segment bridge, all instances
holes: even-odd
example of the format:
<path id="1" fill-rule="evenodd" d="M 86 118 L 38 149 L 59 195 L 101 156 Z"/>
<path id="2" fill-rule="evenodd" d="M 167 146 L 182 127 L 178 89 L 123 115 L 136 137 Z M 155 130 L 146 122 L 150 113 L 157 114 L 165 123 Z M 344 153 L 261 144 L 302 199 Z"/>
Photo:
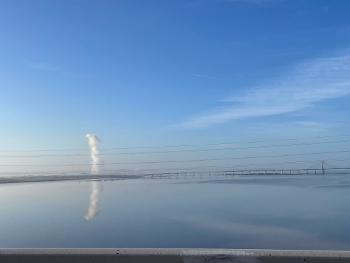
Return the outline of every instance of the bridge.
<path id="1" fill-rule="evenodd" d="M 323 175 L 350 174 L 350 168 L 347 167 L 343 168 L 338 167 L 339 168 L 315 168 L 293 169 L 241 169 L 237 170 L 233 169 L 209 171 L 181 171 L 167 172 L 151 173 L 143 174 L 144 177 L 149 178 L 173 178 L 183 176 L 189 177 L 214 176 L 249 176 L 270 176 L 274 175 L 279 176 L 315 175 Z"/>

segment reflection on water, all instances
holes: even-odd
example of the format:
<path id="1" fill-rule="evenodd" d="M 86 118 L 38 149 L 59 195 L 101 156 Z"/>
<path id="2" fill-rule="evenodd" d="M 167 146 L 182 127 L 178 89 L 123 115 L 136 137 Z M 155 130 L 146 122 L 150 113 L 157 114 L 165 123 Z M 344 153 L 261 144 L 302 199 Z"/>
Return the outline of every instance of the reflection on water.
<path id="1" fill-rule="evenodd" d="M 100 196 L 101 186 L 99 182 L 97 181 L 93 181 L 91 182 L 91 186 L 90 201 L 89 206 L 87 211 L 85 217 L 86 220 L 90 220 L 94 218 L 97 215 L 98 211 L 99 198 Z"/>
<path id="2" fill-rule="evenodd" d="M 0 247 L 6 248 L 13 247 L 130 247 L 227 248 L 312 249 L 350 249 L 350 188 L 341 186 L 350 185 L 350 176 L 344 176 L 294 177 L 263 176 L 241 177 L 214 177 L 159 179 L 130 179 L 111 181 L 93 181 L 15 184 L 9 185 L 0 185 Z M 103 188 L 103 202 L 101 202 L 101 192 Z M 87 199 L 90 205 L 87 209 Z"/>

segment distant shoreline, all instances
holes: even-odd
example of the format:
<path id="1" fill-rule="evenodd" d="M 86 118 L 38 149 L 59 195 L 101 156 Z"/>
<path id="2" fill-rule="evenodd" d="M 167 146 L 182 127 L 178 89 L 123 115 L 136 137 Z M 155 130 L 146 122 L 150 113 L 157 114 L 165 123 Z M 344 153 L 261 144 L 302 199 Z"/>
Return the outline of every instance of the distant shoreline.
<path id="1" fill-rule="evenodd" d="M 27 176 L 5 177 L 0 177 L 0 184 L 27 183 L 47 182 L 70 181 L 93 180 L 109 180 L 132 179 L 136 179 L 144 177 L 145 176 L 133 175 L 49 175 L 47 176 Z"/>
<path id="2" fill-rule="evenodd" d="M 320 177 L 336 175 L 350 175 L 348 171 L 344 172 L 335 172 L 324 174 L 325 175 L 319 174 L 270 174 L 262 173 L 258 174 L 254 173 L 246 174 L 236 174 L 210 173 L 206 174 L 198 173 L 186 174 L 188 173 L 162 173 L 154 174 L 154 173 L 123 175 L 104 174 L 98 175 L 85 174 L 75 175 L 32 175 L 22 176 L 4 177 L 0 177 L 0 185 L 4 184 L 27 183 L 51 182 L 70 181 L 78 181 L 101 180 L 112 180 L 135 179 L 139 179 L 146 178 L 150 179 L 191 178 L 198 177 L 196 178 L 208 177 L 208 176 L 213 178 L 221 176 L 235 178 L 240 178 L 252 176 L 265 177 L 298 177 L 302 176 L 315 177 Z"/>

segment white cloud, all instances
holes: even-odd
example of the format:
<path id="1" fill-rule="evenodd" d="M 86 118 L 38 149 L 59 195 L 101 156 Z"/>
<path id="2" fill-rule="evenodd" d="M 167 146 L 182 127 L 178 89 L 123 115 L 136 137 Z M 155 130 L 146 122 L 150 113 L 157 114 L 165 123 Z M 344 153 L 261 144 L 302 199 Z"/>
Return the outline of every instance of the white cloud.
<path id="1" fill-rule="evenodd" d="M 226 98 L 225 101 L 232 103 L 232 106 L 211 113 L 193 117 L 180 124 L 181 127 L 190 128 L 194 128 L 205 127 L 234 120 L 277 115 L 290 113 L 302 110 L 323 101 L 342 97 L 350 95 L 350 54 L 349 50 L 340 55 L 330 57 L 313 59 L 305 61 L 297 65 L 281 77 L 270 81 L 264 84 L 250 88 L 243 95 Z"/>

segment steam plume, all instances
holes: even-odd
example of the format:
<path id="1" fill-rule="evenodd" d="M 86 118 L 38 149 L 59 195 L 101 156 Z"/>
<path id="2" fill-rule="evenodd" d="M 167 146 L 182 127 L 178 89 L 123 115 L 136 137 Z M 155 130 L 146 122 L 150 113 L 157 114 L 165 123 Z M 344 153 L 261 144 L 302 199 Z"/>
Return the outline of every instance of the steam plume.
<path id="1" fill-rule="evenodd" d="M 98 137 L 95 135 L 91 134 L 87 134 L 86 137 L 87 138 L 90 149 L 91 161 L 92 161 L 91 166 L 91 174 L 95 175 L 99 174 L 99 167 L 100 161 L 99 154 L 98 145 L 100 141 Z M 91 186 L 90 201 L 87 213 L 86 212 L 85 218 L 86 220 L 90 220 L 92 219 L 97 215 L 98 211 L 99 198 L 101 189 L 100 188 L 100 183 L 96 181 L 92 181 Z"/>
<path id="2" fill-rule="evenodd" d="M 98 145 L 100 141 L 98 137 L 95 135 L 91 134 L 87 134 L 86 137 L 87 138 L 90 149 L 90 154 L 92 162 L 91 169 L 91 174 L 98 174 L 99 172 L 99 167 L 98 167 L 100 162 L 99 155 Z"/>

